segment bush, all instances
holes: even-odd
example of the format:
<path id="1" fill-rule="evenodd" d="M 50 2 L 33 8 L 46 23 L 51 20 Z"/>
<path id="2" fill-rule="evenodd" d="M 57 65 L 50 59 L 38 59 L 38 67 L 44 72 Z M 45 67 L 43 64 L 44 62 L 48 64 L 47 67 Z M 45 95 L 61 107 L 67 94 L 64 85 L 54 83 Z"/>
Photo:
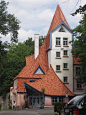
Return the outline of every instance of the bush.
<path id="1" fill-rule="evenodd" d="M 25 108 L 28 108 L 28 101 L 25 101 Z"/>
<path id="2" fill-rule="evenodd" d="M 0 111 L 2 106 L 0 103 Z"/>
<path id="3" fill-rule="evenodd" d="M 66 103 L 62 102 L 57 102 L 55 103 L 54 104 L 54 112 L 58 112 L 59 114 L 60 115 L 61 115 L 61 111 L 64 107 Z"/>
<path id="4" fill-rule="evenodd" d="M 12 100 L 9 99 L 8 105 L 10 110 L 11 108 L 12 110 Z"/>

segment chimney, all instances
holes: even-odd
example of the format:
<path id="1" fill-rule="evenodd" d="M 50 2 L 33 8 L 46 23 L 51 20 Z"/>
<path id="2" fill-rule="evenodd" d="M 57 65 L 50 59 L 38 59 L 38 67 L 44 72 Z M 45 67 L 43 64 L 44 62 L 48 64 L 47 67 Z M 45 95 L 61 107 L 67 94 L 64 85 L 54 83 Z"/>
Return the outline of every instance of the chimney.
<path id="1" fill-rule="evenodd" d="M 35 40 L 34 45 L 35 45 L 34 48 L 34 59 L 36 59 L 38 57 L 39 53 L 39 34 L 34 34 L 34 42 Z"/>

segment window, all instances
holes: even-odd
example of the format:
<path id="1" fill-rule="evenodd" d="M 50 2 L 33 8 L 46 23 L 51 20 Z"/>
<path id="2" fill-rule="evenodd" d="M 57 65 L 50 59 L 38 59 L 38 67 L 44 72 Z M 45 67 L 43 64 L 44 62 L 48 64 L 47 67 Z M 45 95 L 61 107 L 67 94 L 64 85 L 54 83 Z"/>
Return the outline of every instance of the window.
<path id="1" fill-rule="evenodd" d="M 80 68 L 81 67 L 76 67 L 76 75 L 79 75 L 80 74 L 80 70 L 79 72 Z"/>
<path id="2" fill-rule="evenodd" d="M 68 82 L 68 77 L 63 77 L 63 82 Z"/>
<path id="3" fill-rule="evenodd" d="M 77 82 L 77 88 L 82 88 L 82 86 L 80 82 L 78 80 Z"/>
<path id="4" fill-rule="evenodd" d="M 29 80 L 29 82 L 35 82 L 37 80 Z"/>
<path id="5" fill-rule="evenodd" d="M 62 97 L 52 97 L 52 104 L 53 106 L 55 102 L 64 102 L 64 98 Z"/>
<path id="6" fill-rule="evenodd" d="M 63 45 L 68 45 L 68 38 L 63 38 Z"/>
<path id="7" fill-rule="evenodd" d="M 63 97 L 59 97 L 59 102 L 63 102 Z"/>
<path id="8" fill-rule="evenodd" d="M 60 45 L 60 38 L 56 38 L 56 45 Z"/>
<path id="9" fill-rule="evenodd" d="M 59 31 L 60 32 L 65 32 L 65 31 L 62 26 Z"/>
<path id="10" fill-rule="evenodd" d="M 60 70 L 60 65 L 56 65 L 56 69 L 57 71 Z"/>
<path id="11" fill-rule="evenodd" d="M 68 63 L 64 63 L 63 66 L 64 69 L 68 69 Z"/>
<path id="12" fill-rule="evenodd" d="M 60 57 L 60 52 L 56 52 L 56 57 Z"/>
<path id="13" fill-rule="evenodd" d="M 54 102 L 57 102 L 57 97 L 52 97 L 52 105 L 54 105 Z"/>
<path id="14" fill-rule="evenodd" d="M 67 56 L 68 55 L 68 51 L 66 50 L 64 50 L 63 53 L 64 56 Z"/>

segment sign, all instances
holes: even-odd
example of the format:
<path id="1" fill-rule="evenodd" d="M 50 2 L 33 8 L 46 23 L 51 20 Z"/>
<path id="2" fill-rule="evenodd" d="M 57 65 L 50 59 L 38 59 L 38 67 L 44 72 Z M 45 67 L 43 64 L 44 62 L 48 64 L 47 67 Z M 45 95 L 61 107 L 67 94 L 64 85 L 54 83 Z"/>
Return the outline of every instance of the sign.
<path id="1" fill-rule="evenodd" d="M 66 97 L 68 97 L 68 91 L 66 91 Z"/>

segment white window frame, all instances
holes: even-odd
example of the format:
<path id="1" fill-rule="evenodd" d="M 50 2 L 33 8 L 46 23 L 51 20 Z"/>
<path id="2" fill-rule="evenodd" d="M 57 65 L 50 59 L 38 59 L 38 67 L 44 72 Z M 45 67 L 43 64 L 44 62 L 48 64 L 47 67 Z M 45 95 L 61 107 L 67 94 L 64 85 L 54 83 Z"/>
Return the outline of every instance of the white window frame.
<path id="1" fill-rule="evenodd" d="M 56 71 L 60 71 L 60 69 L 59 69 L 57 69 L 57 66 L 59 66 L 59 67 L 60 68 L 60 65 L 58 65 L 56 65 L 56 69 Z"/>
<path id="2" fill-rule="evenodd" d="M 63 67 L 64 69 L 68 69 L 68 64 L 69 63 L 63 63 Z M 66 66 L 67 64 L 67 67 L 64 66 Z"/>
<path id="3" fill-rule="evenodd" d="M 61 45 L 61 42 L 60 37 L 56 37 L 56 45 Z"/>
<path id="4" fill-rule="evenodd" d="M 63 77 L 63 82 L 66 83 L 68 82 L 68 77 L 66 76 Z M 67 80 L 65 81 L 65 79 Z M 67 79 L 66 78 L 67 78 Z"/>
<path id="5" fill-rule="evenodd" d="M 68 56 L 68 50 L 64 50 L 63 53 L 64 56 Z M 64 53 L 67 52 L 66 54 Z"/>
<path id="6" fill-rule="evenodd" d="M 60 57 L 60 53 L 60 52 L 57 52 L 56 51 L 56 57 L 59 58 Z M 58 53 L 59 53 L 58 55 L 57 53 Z"/>
<path id="7" fill-rule="evenodd" d="M 68 40 L 68 38 L 64 38 L 63 39 L 63 46 L 68 46 Z M 65 39 L 66 39 L 67 39 L 66 41 Z"/>

